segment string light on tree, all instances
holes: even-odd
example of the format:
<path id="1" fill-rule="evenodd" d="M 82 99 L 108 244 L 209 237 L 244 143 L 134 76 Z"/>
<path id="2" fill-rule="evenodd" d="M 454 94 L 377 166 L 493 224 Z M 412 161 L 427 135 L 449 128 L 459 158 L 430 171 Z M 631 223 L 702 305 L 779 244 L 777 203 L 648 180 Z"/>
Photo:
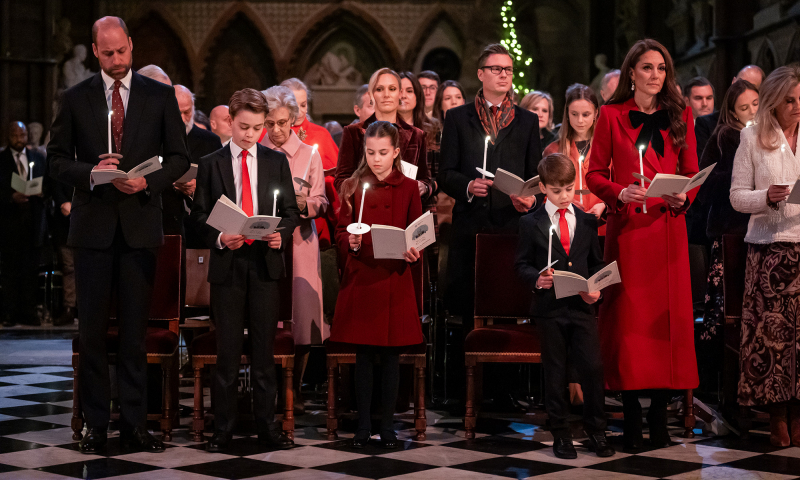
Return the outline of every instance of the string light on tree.
<path id="1" fill-rule="evenodd" d="M 532 62 L 532 58 L 524 56 L 521 44 L 517 40 L 517 35 L 515 30 L 516 18 L 513 13 L 513 4 L 512 0 L 505 0 L 501 7 L 501 13 L 503 29 L 503 38 L 500 42 L 511 52 L 515 74 L 513 85 L 514 91 L 521 95 L 528 94 L 533 87 L 528 85 L 528 80 L 531 75 L 525 76 Z"/>

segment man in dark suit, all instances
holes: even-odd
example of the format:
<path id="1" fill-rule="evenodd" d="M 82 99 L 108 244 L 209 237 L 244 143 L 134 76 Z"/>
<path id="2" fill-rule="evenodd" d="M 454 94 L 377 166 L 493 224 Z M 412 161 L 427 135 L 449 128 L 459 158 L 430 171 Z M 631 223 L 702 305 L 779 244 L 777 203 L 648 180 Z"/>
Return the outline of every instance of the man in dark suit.
<path id="1" fill-rule="evenodd" d="M 462 316 L 465 332 L 471 331 L 473 323 L 475 250 L 477 233 L 491 233 L 516 232 L 519 218 L 536 203 L 535 197 L 522 198 L 508 195 L 492 188 L 492 180 L 483 177 L 475 168 L 483 166 L 485 138 L 490 137 L 486 153 L 486 169 L 493 174 L 499 167 L 526 180 L 534 177 L 541 154 L 537 115 L 513 105 L 512 91 L 513 62 L 507 49 L 499 44 L 487 46 L 479 59 L 478 76 L 483 85 L 474 102 L 448 110 L 442 136 L 440 169 L 438 180 L 441 189 L 456 200 L 453 210 L 452 233 L 447 272 L 447 304 L 450 312 Z"/>
<path id="2" fill-rule="evenodd" d="M 51 181 L 49 190 L 54 204 L 49 220 L 49 228 L 53 244 L 59 258 L 62 277 L 62 311 L 59 316 L 53 319 L 53 326 L 73 325 L 77 314 L 77 307 L 74 264 L 74 251 L 67 245 L 73 192 L 73 188 L 61 182 Z"/>
<path id="3" fill-rule="evenodd" d="M 104 449 L 109 418 L 110 390 L 106 345 L 111 294 L 116 290 L 119 328 L 118 377 L 120 408 L 120 435 L 122 442 L 150 452 L 162 452 L 165 446 L 146 431 L 146 352 L 144 342 L 155 274 L 157 253 L 164 240 L 161 213 L 161 193 L 188 169 L 185 135 L 173 89 L 132 71 L 132 44 L 125 23 L 118 17 L 103 17 L 92 28 L 93 50 L 100 63 L 101 72 L 64 92 L 60 109 L 53 123 L 48 151 L 51 176 L 74 188 L 68 245 L 74 248 L 75 258 L 81 356 L 79 379 L 83 413 L 89 430 L 79 445 L 83 453 L 94 453 Z M 115 179 L 111 184 L 96 185 L 93 178 L 93 169 L 119 169 L 129 171 L 148 159 L 159 155 L 163 157 L 162 169 L 132 180 Z M 107 130 L 109 111 L 111 115 L 111 134 Z"/>
<path id="4" fill-rule="evenodd" d="M 45 158 L 38 150 L 26 148 L 27 130 L 22 122 L 14 121 L 8 126 L 8 147 L 0 153 L 0 195 L 2 202 L 0 209 L 4 234 L 0 236 L 0 284 L 2 288 L 4 309 L 2 322 L 4 326 L 12 326 L 18 323 L 26 325 L 39 325 L 40 321 L 35 310 L 35 298 L 41 249 L 46 236 L 46 212 L 43 194 L 28 196 L 12 188 L 12 177 L 14 173 L 26 180 L 45 176 L 46 170 Z"/>
<path id="5" fill-rule="evenodd" d="M 199 166 L 201 158 L 222 148 L 222 144 L 218 136 L 214 133 L 203 129 L 194 124 L 195 104 L 195 97 L 189 89 L 181 85 L 175 85 L 174 88 L 180 112 L 187 131 L 187 146 L 191 162 Z M 166 230 L 168 225 L 180 226 L 180 231 L 185 232 L 186 248 L 206 248 L 202 239 L 187 216 L 186 206 L 190 211 L 196 186 L 196 178 L 188 182 L 180 184 L 176 183 L 173 190 L 169 195 L 165 195 L 164 222 Z"/>

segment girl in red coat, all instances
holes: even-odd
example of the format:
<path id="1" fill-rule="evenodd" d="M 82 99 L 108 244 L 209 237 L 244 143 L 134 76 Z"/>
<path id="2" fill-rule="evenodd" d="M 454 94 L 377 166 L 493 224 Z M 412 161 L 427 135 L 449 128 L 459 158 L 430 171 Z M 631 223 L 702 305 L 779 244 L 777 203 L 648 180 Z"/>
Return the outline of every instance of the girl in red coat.
<path id="1" fill-rule="evenodd" d="M 647 417 L 652 445 L 659 448 L 669 444 L 666 410 L 672 390 L 695 388 L 699 384 L 693 338 L 693 320 L 686 225 L 683 215 L 697 191 L 648 199 L 643 209 L 645 189 L 633 175 L 640 172 L 639 148 L 644 148 L 642 163 L 644 176 L 651 179 L 658 173 L 677 174 L 692 177 L 698 170 L 692 111 L 685 106 L 676 86 L 672 61 L 666 49 L 656 41 L 647 39 L 637 42 L 629 51 L 621 68 L 622 76 L 613 97 L 601 109 L 594 137 L 587 181 L 590 190 L 609 206 L 605 246 L 605 262 L 617 261 L 622 282 L 604 290 L 605 299 L 599 311 L 599 327 L 607 388 L 623 392 L 624 445 L 627 450 L 637 450 L 642 444 L 642 412 L 637 392 L 645 389 L 652 400 Z"/>
<path id="2" fill-rule="evenodd" d="M 371 420 L 370 413 L 374 364 L 377 356 L 382 366 L 382 394 L 381 445 L 385 448 L 396 448 L 397 439 L 392 427 L 392 419 L 399 386 L 399 354 L 402 346 L 419 344 L 423 341 L 411 268 L 420 258 L 420 252 L 413 248 L 404 253 L 405 260 L 374 259 L 371 234 L 353 235 L 347 232 L 347 226 L 357 221 L 364 184 L 369 184 L 364 201 L 362 223 L 388 225 L 404 229 L 421 215 L 422 209 L 417 182 L 402 174 L 398 130 L 387 121 L 376 121 L 367 128 L 364 137 L 364 155 L 353 175 L 342 184 L 340 192 L 341 206 L 335 237 L 344 263 L 342 280 L 330 340 L 360 345 L 356 357 L 355 380 L 359 425 L 352 444 L 354 448 L 363 448 L 369 440 Z"/>

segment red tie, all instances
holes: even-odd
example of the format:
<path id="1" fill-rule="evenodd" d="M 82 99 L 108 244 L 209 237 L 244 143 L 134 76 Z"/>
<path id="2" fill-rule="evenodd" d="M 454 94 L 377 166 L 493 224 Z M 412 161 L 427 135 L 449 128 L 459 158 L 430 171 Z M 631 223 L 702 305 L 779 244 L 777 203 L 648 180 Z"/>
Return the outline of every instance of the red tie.
<path id="1" fill-rule="evenodd" d="M 112 130 L 113 138 L 117 153 L 121 152 L 123 129 L 125 114 L 124 106 L 122 100 L 119 90 L 122 81 L 117 80 L 114 84 L 114 88 L 112 96 Z"/>
<path id="2" fill-rule="evenodd" d="M 253 203 L 250 179 L 248 167 L 246 162 L 248 151 L 243 149 L 241 153 L 242 173 L 242 194 L 241 209 L 249 216 L 253 216 Z M 248 245 L 252 244 L 254 240 L 244 240 Z"/>
<path id="3" fill-rule="evenodd" d="M 561 243 L 567 255 L 569 255 L 570 245 L 570 238 L 569 227 L 566 218 L 566 209 L 559 209 L 558 211 L 560 215 L 559 224 L 559 234 Z"/>
<path id="4" fill-rule="evenodd" d="M 496 106 L 491 106 L 490 109 L 493 118 L 497 116 L 498 107 Z"/>

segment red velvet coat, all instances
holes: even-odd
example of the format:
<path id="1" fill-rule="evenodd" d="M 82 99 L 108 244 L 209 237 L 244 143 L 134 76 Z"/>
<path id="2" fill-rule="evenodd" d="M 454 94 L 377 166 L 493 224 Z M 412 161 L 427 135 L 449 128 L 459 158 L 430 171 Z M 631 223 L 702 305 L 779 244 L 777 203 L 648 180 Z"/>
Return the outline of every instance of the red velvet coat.
<path id="1" fill-rule="evenodd" d="M 358 252 L 352 253 L 349 248 L 349 234 L 346 229 L 349 224 L 357 221 L 363 188 L 358 188 L 352 199 L 353 212 L 346 212 L 346 206 L 342 205 L 336 230 L 336 239 L 340 254 L 340 258 L 344 260 L 343 272 L 330 339 L 336 342 L 383 346 L 395 346 L 416 345 L 423 341 L 418 307 L 412 275 L 412 266 L 403 260 L 374 258 L 371 232 L 362 236 L 362 246 Z M 370 173 L 363 179 L 371 185 L 367 190 L 362 219 L 362 223 L 389 225 L 404 229 L 423 213 L 416 181 L 407 178 L 400 172 L 395 170 L 381 183 Z"/>
<path id="2" fill-rule="evenodd" d="M 693 318 L 686 224 L 681 211 L 672 211 L 661 198 L 648 199 L 648 214 L 642 213 L 641 204 L 624 204 L 617 199 L 623 188 L 637 180 L 631 174 L 639 171 L 639 157 L 635 144 L 639 131 L 632 126 L 627 112 L 638 109 L 632 99 L 622 104 L 604 105 L 601 109 L 593 140 L 592 155 L 586 180 L 591 191 L 609 205 L 605 247 L 605 262 L 617 261 L 622 283 L 606 288 L 599 315 L 599 329 L 607 388 L 614 390 L 659 389 L 684 389 L 697 387 L 699 383 L 693 338 Z M 652 178 L 658 172 L 691 176 L 698 172 L 695 135 L 691 110 L 687 107 L 682 118 L 687 124 L 686 147 L 680 149 L 673 145 L 668 130 L 661 132 L 665 145 L 663 158 L 648 145 L 643 162 L 645 177 Z M 696 189 L 687 194 L 691 201 L 696 194 Z M 608 171 L 612 160 L 614 168 Z"/>

